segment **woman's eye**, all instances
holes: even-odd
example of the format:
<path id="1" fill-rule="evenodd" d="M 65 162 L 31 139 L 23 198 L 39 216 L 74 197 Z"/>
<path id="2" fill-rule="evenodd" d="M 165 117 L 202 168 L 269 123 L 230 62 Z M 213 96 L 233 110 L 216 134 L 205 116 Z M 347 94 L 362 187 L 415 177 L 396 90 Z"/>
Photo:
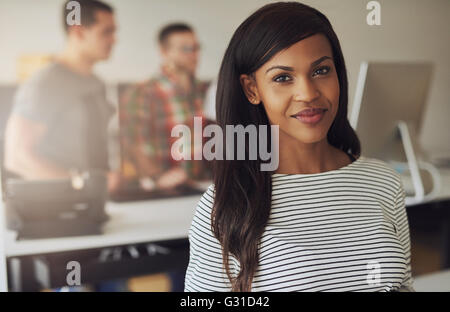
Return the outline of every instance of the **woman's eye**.
<path id="1" fill-rule="evenodd" d="M 291 80 L 290 76 L 286 75 L 282 75 L 278 76 L 275 78 L 274 79 L 275 82 L 281 82 L 279 83 L 287 82 L 291 81 Z"/>
<path id="2" fill-rule="evenodd" d="M 330 69 L 330 67 L 328 66 L 324 66 L 319 68 L 314 71 L 313 76 L 318 75 L 325 75 L 329 73 Z"/>

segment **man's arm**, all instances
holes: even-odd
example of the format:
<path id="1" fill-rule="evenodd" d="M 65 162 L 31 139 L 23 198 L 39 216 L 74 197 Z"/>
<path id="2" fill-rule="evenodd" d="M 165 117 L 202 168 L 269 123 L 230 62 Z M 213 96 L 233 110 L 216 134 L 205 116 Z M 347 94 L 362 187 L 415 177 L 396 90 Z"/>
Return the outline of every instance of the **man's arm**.
<path id="1" fill-rule="evenodd" d="M 148 176 L 154 177 L 158 174 L 160 170 L 159 169 L 156 165 L 154 165 L 150 158 L 150 157 L 145 155 L 142 150 L 143 148 L 142 143 L 137 143 L 137 144 L 131 147 L 133 155 L 136 161 L 137 169 L 137 173 L 139 177 L 150 177 Z"/>
<path id="2" fill-rule="evenodd" d="M 23 117 L 18 114 L 13 113 L 10 117 L 7 124 L 5 136 L 5 168 L 20 175 L 25 179 L 31 180 L 34 179 L 47 179 L 68 178 L 70 175 L 68 170 L 53 164 L 36 153 L 35 148 L 43 138 L 47 130 L 47 126 L 43 124 Z"/>
<path id="3" fill-rule="evenodd" d="M 146 105 L 142 90 L 143 86 L 139 85 L 132 87 L 126 92 L 122 101 L 121 113 L 122 123 L 122 139 L 125 144 L 125 148 L 133 163 L 136 168 L 136 174 L 141 178 L 155 175 L 159 172 L 159 168 L 150 162 L 151 158 L 145 151 L 149 149 L 149 141 L 148 128 L 151 123 L 150 117 L 148 112 L 149 108 L 144 105 Z"/>

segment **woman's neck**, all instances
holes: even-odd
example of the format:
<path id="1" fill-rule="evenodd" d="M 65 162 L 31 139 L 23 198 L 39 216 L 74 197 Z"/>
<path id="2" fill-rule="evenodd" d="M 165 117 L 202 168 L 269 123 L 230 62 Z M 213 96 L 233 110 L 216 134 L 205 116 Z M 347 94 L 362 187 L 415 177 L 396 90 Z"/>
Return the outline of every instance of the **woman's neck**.
<path id="1" fill-rule="evenodd" d="M 326 138 L 320 142 L 312 143 L 302 143 L 292 138 L 292 140 L 283 140 L 280 135 L 279 162 L 279 166 L 275 173 L 292 174 L 314 174 L 338 169 L 350 163 L 348 156 L 344 152 L 329 144 Z"/>

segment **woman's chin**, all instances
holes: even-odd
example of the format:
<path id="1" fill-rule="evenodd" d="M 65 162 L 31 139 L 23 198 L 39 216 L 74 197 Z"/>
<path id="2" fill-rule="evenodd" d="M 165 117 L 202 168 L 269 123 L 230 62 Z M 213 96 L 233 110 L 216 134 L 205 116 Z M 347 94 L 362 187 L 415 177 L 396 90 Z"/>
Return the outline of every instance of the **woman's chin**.
<path id="1" fill-rule="evenodd" d="M 317 130 L 311 131 L 306 131 L 302 131 L 301 135 L 298 134 L 300 133 L 294 133 L 290 135 L 299 143 L 305 144 L 309 144 L 318 143 L 326 139 L 328 133 Z"/>

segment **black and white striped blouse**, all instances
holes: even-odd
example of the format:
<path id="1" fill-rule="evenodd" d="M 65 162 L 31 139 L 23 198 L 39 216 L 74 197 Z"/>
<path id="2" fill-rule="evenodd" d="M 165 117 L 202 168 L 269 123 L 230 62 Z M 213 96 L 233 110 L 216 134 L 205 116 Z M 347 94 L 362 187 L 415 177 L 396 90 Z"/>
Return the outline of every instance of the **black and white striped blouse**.
<path id="1" fill-rule="evenodd" d="M 362 156 L 346 166 L 335 170 L 314 174 L 273 174 L 272 179 L 272 205 L 269 220 L 259 244 L 259 263 L 252 285 L 252 291 L 394 291 L 412 286 L 410 258 L 410 239 L 408 222 L 405 207 L 405 195 L 399 175 L 383 161 Z M 214 197 L 214 188 L 212 184 L 200 199 L 189 231 L 190 257 L 185 279 L 185 291 L 230 291 L 231 287 L 223 267 L 221 245 L 211 232 L 211 214 Z M 240 267 L 234 256 L 229 256 L 231 270 L 236 277 Z"/>

